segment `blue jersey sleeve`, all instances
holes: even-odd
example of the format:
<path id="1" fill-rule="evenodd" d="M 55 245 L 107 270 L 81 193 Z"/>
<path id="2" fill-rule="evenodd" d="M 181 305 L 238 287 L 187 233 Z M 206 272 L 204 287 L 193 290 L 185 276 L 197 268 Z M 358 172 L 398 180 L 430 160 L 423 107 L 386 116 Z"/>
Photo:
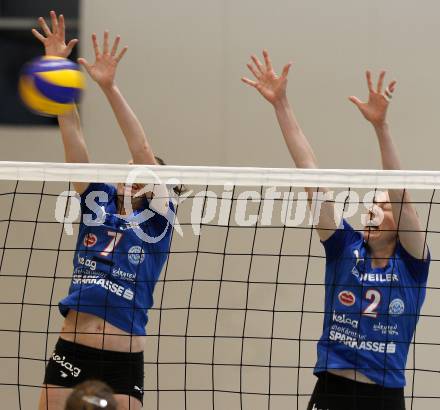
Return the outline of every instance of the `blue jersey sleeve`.
<path id="1" fill-rule="evenodd" d="M 362 234 L 354 230 L 350 224 L 344 219 L 343 219 L 339 228 L 326 240 L 322 242 L 325 250 L 327 260 L 331 260 L 335 259 L 340 256 L 345 248 L 349 245 L 353 243 L 362 239 Z"/>
<path id="2" fill-rule="evenodd" d="M 425 283 L 427 282 L 431 257 L 429 250 L 426 259 L 419 259 L 411 255 L 402 245 L 398 240 L 396 248 L 395 254 L 397 258 L 401 260 L 404 264 L 408 271 L 416 282 Z"/>

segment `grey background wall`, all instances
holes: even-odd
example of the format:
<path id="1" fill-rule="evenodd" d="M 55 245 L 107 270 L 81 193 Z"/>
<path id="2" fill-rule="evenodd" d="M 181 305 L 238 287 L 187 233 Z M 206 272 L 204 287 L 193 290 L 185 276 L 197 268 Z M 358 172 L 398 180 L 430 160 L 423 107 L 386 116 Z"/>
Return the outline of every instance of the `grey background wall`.
<path id="1" fill-rule="evenodd" d="M 436 19 L 438 3 L 432 0 L 420 3 L 395 1 L 381 2 L 375 0 L 363 3 L 338 0 L 332 2 L 279 0 L 274 4 L 260 1 L 198 0 L 171 2 L 132 0 L 123 4 L 113 0 L 84 0 L 82 10 L 82 55 L 92 59 L 90 36 L 93 31 L 100 33 L 107 28 L 122 35 L 123 41 L 130 49 L 118 72 L 118 82 L 148 131 L 154 148 L 174 164 L 285 166 L 291 165 L 270 107 L 252 90 L 241 84 L 240 77 L 248 72 L 245 66 L 251 53 L 261 51 L 264 46 L 270 50 L 277 69 L 291 59 L 295 64 L 290 80 L 289 93 L 303 127 L 313 143 L 322 167 L 376 168 L 380 165 L 375 140 L 369 127 L 346 99 L 350 94 L 366 97 L 365 68 L 389 70 L 389 79 L 396 78 L 400 83 L 390 113 L 390 119 L 406 168 L 437 169 L 437 106 L 439 59 L 435 51 L 440 28 Z M 123 162 L 125 146 L 105 100 L 95 85 L 89 81 L 82 107 L 83 124 L 94 159 L 98 162 Z M 55 131 L 1 128 L 1 159 L 62 161 L 62 151 Z M 414 155 L 417 140 L 417 148 L 429 147 L 420 155 Z"/>
<path id="2" fill-rule="evenodd" d="M 155 151 L 172 164 L 193 165 L 240 165 L 285 167 L 292 166 L 270 107 L 255 91 L 241 84 L 240 77 L 247 74 L 245 65 L 251 53 L 269 48 L 277 69 L 290 59 L 295 63 L 290 79 L 289 94 L 306 133 L 310 138 L 323 168 L 378 168 L 380 164 L 375 138 L 370 128 L 347 99 L 349 95 L 367 96 L 363 70 L 386 68 L 400 83 L 390 111 L 390 120 L 406 169 L 437 169 L 438 100 L 440 59 L 436 53 L 440 29 L 437 19 L 440 5 L 433 0 L 420 3 L 373 0 L 365 3 L 336 0 L 331 2 L 278 0 L 275 4 L 261 1 L 189 0 L 184 2 L 84 0 L 82 10 L 82 54 L 91 60 L 90 34 L 108 29 L 119 34 L 130 49 L 118 72 L 118 83 L 146 128 Z M 97 87 L 90 80 L 81 108 L 84 129 L 94 162 L 126 162 L 129 155 L 107 103 Z M 0 128 L 0 160 L 63 161 L 62 148 L 57 129 Z M 415 386 L 418 395 L 438 396 L 438 328 L 436 291 L 428 292 L 425 314 L 434 316 L 421 319 L 417 337 L 427 346 L 417 347 L 417 367 L 434 371 L 417 373 Z M 272 375 L 272 409 L 295 408 L 297 400 L 284 396 L 296 391 L 296 370 L 287 369 Z M 31 300 L 47 303 L 53 273 L 66 276 L 72 255 L 65 252 L 59 266 L 51 266 L 48 278 L 29 288 Z M 244 391 L 268 393 L 268 372 L 245 367 Z M 24 335 L 21 347 L 23 356 L 42 357 L 46 353 L 45 336 Z M 274 350 L 277 364 L 296 367 L 298 355 L 298 344 L 280 343 Z M 182 360 L 182 339 L 162 338 L 160 361 Z M 177 389 L 182 388 L 182 369 L 164 365 L 161 369 L 160 388 Z M 237 389 L 237 368 L 232 367 L 217 374 L 215 388 L 225 391 Z M 211 367 L 195 366 L 188 370 L 187 388 L 202 389 L 201 380 L 210 380 Z M 47 310 L 28 310 L 22 326 L 35 330 L 47 328 Z M 42 370 L 41 363 L 22 361 L 21 383 L 38 384 Z M 237 363 L 240 346 L 218 340 L 216 360 Z M 202 344 L 193 339 L 187 353 L 193 362 L 209 360 L 213 341 Z M 286 287 L 278 298 L 279 308 L 294 309 L 303 288 Z M 250 341 L 247 347 L 249 362 L 268 365 L 267 346 Z M 279 315 L 279 335 L 294 338 L 298 336 L 297 317 Z M 167 278 L 186 277 L 195 262 L 189 256 L 187 261 L 173 260 Z M 309 368 L 299 374 L 302 409 L 315 383 Z M 274 288 L 254 288 L 255 306 L 268 308 L 274 299 Z M 319 335 L 321 319 L 315 314 L 305 318 L 304 339 L 316 339 Z M 216 408 L 240 408 L 239 394 L 216 393 Z M 2 297 L 17 301 L 23 290 L 23 283 L 11 280 L 2 287 Z M 297 272 L 300 280 L 304 280 L 304 261 L 299 259 L 283 267 L 282 278 L 293 281 L 292 272 Z M 248 319 L 249 333 L 266 336 L 272 318 L 260 317 L 254 322 Z M 184 408 L 183 394 L 170 392 L 162 395 L 161 408 Z M 28 255 L 12 254 L 2 265 L 2 273 L 13 270 L 23 275 L 27 266 L 18 267 L 14 261 L 30 259 Z M 225 286 L 221 291 L 226 303 L 242 305 L 242 288 Z M 187 306 L 189 293 L 170 287 L 166 304 Z M 322 310 L 322 288 L 310 286 L 307 299 L 311 310 Z M 190 409 L 211 408 L 212 395 L 191 393 Z M 277 269 L 266 260 L 258 262 L 256 278 L 273 280 Z M 211 274 L 218 279 L 218 260 L 208 258 L 198 262 L 201 276 Z M 223 232 L 204 232 L 206 249 L 224 246 Z M 242 408 L 267 408 L 267 396 L 248 394 Z M 315 357 L 314 343 L 304 342 L 301 366 L 313 366 Z M 1 387 L 1 402 L 10 400 L 9 408 L 17 408 L 17 387 Z M 210 307 L 218 289 L 205 289 L 200 282 L 198 303 Z M 213 320 L 194 314 L 194 327 L 188 332 L 208 332 Z M 20 311 L 3 311 L 3 329 L 17 327 Z M 1 381 L 17 379 L 16 362 L 12 360 L 2 366 Z M 17 334 L 2 332 L 2 346 L 7 346 L 11 355 L 16 354 Z M 22 388 L 23 408 L 33 408 L 38 390 Z M 182 317 L 169 315 L 163 331 L 175 329 L 183 335 Z M 249 260 L 231 261 L 230 274 L 243 275 L 249 268 Z M 49 353 L 61 321 L 54 308 L 51 315 Z M 47 272 L 47 255 L 34 255 L 32 269 L 39 273 Z M 239 332 L 243 323 L 236 318 L 225 317 L 225 332 Z M 317 257 L 312 266 L 313 280 L 322 283 L 323 261 Z M 147 366 L 146 388 L 154 389 L 157 382 L 154 364 Z M 61 234 L 59 225 L 49 236 L 46 226 L 41 228 L 40 245 Z M 305 243 L 306 236 L 294 232 L 289 243 L 290 250 Z M 59 279 L 52 303 L 67 290 L 68 279 Z M 261 249 L 278 242 L 280 237 L 261 234 Z M 243 233 L 232 239 L 235 248 L 249 244 L 250 238 Z M 152 339 L 146 358 L 153 363 L 157 358 L 157 347 Z M 16 204 L 18 215 L 29 213 L 30 204 L 25 197 L 22 204 Z M 7 241 L 9 248 L 24 241 L 18 233 Z M 431 271 L 430 286 L 438 286 L 435 262 Z M 157 311 L 152 314 L 151 332 L 158 328 Z M 434 234 L 431 240 L 433 255 L 440 244 Z M 426 408 L 428 401 L 419 399 L 412 408 Z M 434 211 L 431 226 L 434 231 L 440 214 Z M 186 243 L 175 242 L 175 248 L 194 244 L 188 238 Z M 156 408 L 157 395 L 151 394 L 151 408 Z M 161 300 L 163 288 L 159 285 L 155 300 Z M 314 237 L 314 253 L 322 252 Z M 10 202 L 5 202 L 3 212 L 9 211 Z M 46 217 L 51 217 L 49 203 Z M 420 211 L 425 218 L 426 207 Z"/>

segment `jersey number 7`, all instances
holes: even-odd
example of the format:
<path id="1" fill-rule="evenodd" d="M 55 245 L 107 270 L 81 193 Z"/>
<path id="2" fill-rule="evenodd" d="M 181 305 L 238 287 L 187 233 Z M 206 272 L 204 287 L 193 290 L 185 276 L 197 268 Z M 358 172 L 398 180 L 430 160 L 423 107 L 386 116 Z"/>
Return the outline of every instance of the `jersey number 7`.
<path id="1" fill-rule="evenodd" d="M 123 234 L 119 232 L 109 231 L 107 233 L 111 238 L 108 244 L 103 250 L 100 254 L 102 256 L 107 256 L 113 252 L 119 243 L 123 235 Z"/>

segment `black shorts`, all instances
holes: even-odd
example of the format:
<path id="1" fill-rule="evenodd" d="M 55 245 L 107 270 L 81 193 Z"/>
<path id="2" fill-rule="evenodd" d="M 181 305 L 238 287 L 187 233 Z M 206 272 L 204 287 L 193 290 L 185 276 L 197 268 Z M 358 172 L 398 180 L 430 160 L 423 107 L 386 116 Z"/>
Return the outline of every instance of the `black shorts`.
<path id="1" fill-rule="evenodd" d="M 132 396 L 143 403 L 144 371 L 143 352 L 129 353 L 103 350 L 93 348 L 63 340 L 59 338 L 45 371 L 44 384 L 49 384 L 69 388 L 73 388 L 77 385 L 87 380 L 99 380 L 104 382 L 110 386 L 115 394 L 120 394 Z"/>
<path id="2" fill-rule="evenodd" d="M 318 373 L 318 379 L 307 410 L 405 410 L 404 388 L 388 388 L 375 384 L 371 384 L 358 382 L 326 372 Z"/>

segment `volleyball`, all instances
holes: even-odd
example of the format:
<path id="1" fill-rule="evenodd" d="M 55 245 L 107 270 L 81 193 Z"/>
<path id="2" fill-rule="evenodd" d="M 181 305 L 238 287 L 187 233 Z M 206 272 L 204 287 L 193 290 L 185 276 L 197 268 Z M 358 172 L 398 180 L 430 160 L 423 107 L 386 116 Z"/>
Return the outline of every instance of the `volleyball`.
<path id="1" fill-rule="evenodd" d="M 79 100 L 80 96 L 85 84 L 84 77 L 80 70 L 79 65 L 68 59 L 52 56 L 44 56 L 31 61 L 24 66 L 21 73 L 19 83 L 19 92 L 22 100 L 28 108 L 39 115 L 52 116 L 60 115 L 71 111 Z"/>

